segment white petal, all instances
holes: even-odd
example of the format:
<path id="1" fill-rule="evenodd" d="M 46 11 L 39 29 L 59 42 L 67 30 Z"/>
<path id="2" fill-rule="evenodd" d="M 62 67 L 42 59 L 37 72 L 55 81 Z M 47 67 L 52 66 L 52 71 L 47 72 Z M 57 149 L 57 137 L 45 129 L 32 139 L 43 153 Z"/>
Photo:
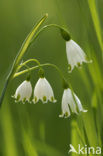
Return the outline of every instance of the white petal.
<path id="1" fill-rule="evenodd" d="M 30 98 L 32 94 L 32 87 L 30 82 L 25 80 L 26 81 L 22 82 L 22 84 L 18 87 L 14 96 L 17 100 L 18 96 L 20 96 L 19 101 L 25 100 L 24 99 L 29 101 Z"/>
<path id="2" fill-rule="evenodd" d="M 84 52 L 78 44 L 72 40 L 70 40 L 66 42 L 66 50 L 68 62 L 69 64 L 71 69 L 69 70 L 72 71 L 75 66 L 79 67 L 78 66 L 82 65 L 83 62 L 89 63 L 92 61 L 87 61 L 87 59 L 85 58 L 87 58 L 85 53 Z"/>
<path id="3" fill-rule="evenodd" d="M 66 90 L 65 89 L 63 94 L 62 101 L 62 114 L 58 116 L 61 117 L 69 117 L 70 116 L 70 112 L 69 108 L 66 94 Z"/>
<path id="4" fill-rule="evenodd" d="M 70 91 L 72 90 L 68 88 L 69 89 L 65 89 L 63 94 L 62 101 L 62 115 L 58 116 L 61 117 L 69 117 L 70 115 L 70 108 L 72 112 L 78 114 L 78 109 L 80 113 L 80 111 L 84 112 L 87 112 L 87 110 L 84 110 L 81 103 L 79 99 L 74 92 Z"/>
<path id="5" fill-rule="evenodd" d="M 48 100 L 52 102 L 57 102 L 55 100 L 53 91 L 51 86 L 47 80 L 45 79 L 47 78 L 39 78 L 39 80 L 38 80 L 34 89 L 34 99 L 36 97 L 37 98 L 36 103 L 39 99 L 42 100 L 43 103 L 47 103 Z M 34 102 L 35 104 L 35 100 L 33 100 Z"/>
<path id="6" fill-rule="evenodd" d="M 78 97 L 74 94 L 76 101 L 79 111 L 83 112 L 87 112 L 89 110 L 84 110 L 82 105 L 81 102 Z"/>
<path id="7" fill-rule="evenodd" d="M 65 94 L 66 103 L 68 103 L 71 109 L 71 111 L 77 114 L 76 105 L 74 100 L 73 97 L 72 91 L 68 88 L 69 89 L 65 89 L 64 95 Z"/>

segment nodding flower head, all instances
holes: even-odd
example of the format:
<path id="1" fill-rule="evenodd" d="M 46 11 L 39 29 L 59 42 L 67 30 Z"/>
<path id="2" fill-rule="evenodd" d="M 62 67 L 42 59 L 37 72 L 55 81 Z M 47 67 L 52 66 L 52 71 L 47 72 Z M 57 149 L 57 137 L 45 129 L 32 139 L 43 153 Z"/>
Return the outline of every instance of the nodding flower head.
<path id="1" fill-rule="evenodd" d="M 82 106 L 81 102 L 78 97 L 77 97 L 75 93 L 74 93 L 73 93 L 69 88 L 65 89 L 63 94 L 62 101 L 62 114 L 58 116 L 61 117 L 65 117 L 66 118 L 70 116 L 72 112 L 78 114 L 80 112 L 87 112 L 87 110 L 84 110 Z"/>
<path id="2" fill-rule="evenodd" d="M 48 101 L 48 100 L 54 103 L 57 101 L 55 100 L 53 90 L 51 86 L 48 81 L 47 81 L 45 77 L 41 77 L 43 78 L 39 78 L 39 80 L 38 80 L 34 89 L 34 97 L 33 102 L 35 103 L 39 102 L 37 101 L 40 100 L 44 103 L 47 103 Z"/>
<path id="3" fill-rule="evenodd" d="M 84 61 L 86 63 L 91 63 L 92 61 L 91 60 L 89 61 L 87 60 L 87 56 L 86 55 L 79 45 L 77 43 L 70 39 L 69 41 L 66 41 L 66 49 L 67 57 L 69 65 L 69 72 L 71 72 L 75 66 L 78 67 L 80 67 Z"/>
<path id="4" fill-rule="evenodd" d="M 30 99 L 30 98 L 32 94 L 32 87 L 30 81 L 25 80 L 25 81 L 22 82 L 16 90 L 14 97 L 16 102 L 22 101 L 24 103 L 26 101 L 28 101 L 29 103 Z"/>

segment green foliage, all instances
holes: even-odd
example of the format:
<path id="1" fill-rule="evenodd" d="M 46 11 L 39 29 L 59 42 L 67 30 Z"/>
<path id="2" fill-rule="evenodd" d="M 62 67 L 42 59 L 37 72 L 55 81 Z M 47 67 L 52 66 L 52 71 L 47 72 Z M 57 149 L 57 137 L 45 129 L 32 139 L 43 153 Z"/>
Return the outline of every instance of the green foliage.
<path id="1" fill-rule="evenodd" d="M 25 74 L 14 80 L 10 83 L 3 106 L 0 110 L 0 156 L 68 156 L 69 144 L 72 143 L 76 149 L 78 144 L 82 145 L 86 144 L 90 146 L 101 146 L 102 148 L 103 142 L 103 80 L 103 66 L 102 55 L 103 49 L 102 30 L 101 30 L 103 23 L 99 15 L 100 11 L 103 15 L 102 0 L 87 0 L 89 1 L 82 0 L 54 1 L 50 1 L 46 0 L 42 1 L 33 0 L 29 1 L 17 1 L 8 0 L 5 5 L 5 1 L 1 0 L 0 5 L 1 14 L 0 15 L 1 22 L 0 27 L 1 32 L 0 45 L 0 93 L 4 84 L 4 80 L 9 70 L 9 65 L 11 66 L 16 54 L 24 39 L 32 27 L 33 23 L 35 23 L 42 13 L 48 12 L 49 16 L 48 23 L 56 23 L 60 25 L 66 26 L 75 41 L 80 44 L 89 57 L 93 60 L 93 64 L 85 65 L 79 69 L 75 69 L 71 74 L 67 73 L 67 64 L 65 48 L 65 42 L 61 38 L 57 30 L 48 29 L 48 31 L 43 32 L 32 47 L 30 47 L 24 58 L 38 58 L 41 63 L 50 62 L 59 66 L 77 94 L 80 98 L 84 108 L 88 109 L 88 113 L 77 115 L 79 116 L 72 116 L 68 119 L 63 119 L 59 118 L 62 94 L 63 90 L 57 74 L 53 69 L 45 67 L 45 74 L 52 85 L 58 101 L 54 104 L 50 103 L 44 105 L 39 102 L 39 103 L 35 105 L 26 103 L 25 105 L 21 104 L 15 104 L 13 99 L 11 97 L 14 93 L 17 86 L 26 78 Z M 32 85 L 34 86 L 38 78 L 38 72 L 34 71 L 31 77 Z M 31 37 L 23 51 L 22 55 L 19 56 L 16 65 L 17 65 L 28 46 L 32 37 Z"/>

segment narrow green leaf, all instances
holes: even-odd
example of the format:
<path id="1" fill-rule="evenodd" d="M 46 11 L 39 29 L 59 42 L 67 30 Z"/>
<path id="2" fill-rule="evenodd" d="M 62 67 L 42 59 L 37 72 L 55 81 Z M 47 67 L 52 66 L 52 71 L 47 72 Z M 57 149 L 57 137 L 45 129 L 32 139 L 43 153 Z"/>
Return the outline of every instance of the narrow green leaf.
<path id="1" fill-rule="evenodd" d="M 98 15 L 96 7 L 96 3 L 95 0 L 88 0 L 88 2 L 91 14 L 94 25 L 97 36 L 99 43 L 102 51 L 103 53 L 103 43 L 101 33 L 101 28 Z"/>
<path id="2" fill-rule="evenodd" d="M 36 22 L 38 23 L 34 26 L 32 30 L 26 38 L 23 43 L 20 49 L 20 50 L 17 55 L 15 59 L 11 70 L 8 76 L 3 89 L 2 92 L 0 99 L 0 107 L 3 101 L 6 90 L 10 81 L 17 70 L 18 66 L 24 55 L 31 42 L 35 35 L 37 31 L 43 22 L 45 21 L 48 16 L 48 14 L 46 14 L 41 18 L 42 19 L 38 21 L 40 22 Z"/>
<path id="3" fill-rule="evenodd" d="M 2 128 L 3 135 L 4 141 L 4 143 L 2 147 L 2 148 L 6 149 L 4 151 L 4 155 L 7 156 L 18 156 L 18 153 L 16 140 L 15 136 L 16 137 L 13 125 L 13 118 L 10 108 L 8 104 L 8 100 L 6 98 L 5 100 L 5 104 L 1 112 L 0 113 L 1 122 L 0 120 L 1 127 L 0 128 Z"/>
<path id="4" fill-rule="evenodd" d="M 20 50 L 14 62 L 14 67 L 18 67 L 17 66 L 20 62 L 27 49 L 29 46 L 29 45 L 35 34 L 38 29 L 48 16 L 48 14 L 45 14 L 39 22 L 37 22 L 37 23 L 33 28 L 32 30 L 27 37 L 22 45 Z"/>

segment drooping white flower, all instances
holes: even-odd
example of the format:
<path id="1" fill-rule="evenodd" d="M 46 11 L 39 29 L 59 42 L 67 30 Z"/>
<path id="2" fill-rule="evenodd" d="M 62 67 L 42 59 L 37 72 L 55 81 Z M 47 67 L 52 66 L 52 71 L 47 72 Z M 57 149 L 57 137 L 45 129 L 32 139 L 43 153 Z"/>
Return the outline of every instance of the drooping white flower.
<path id="1" fill-rule="evenodd" d="M 66 89 L 65 89 L 63 94 L 62 101 L 62 114 L 58 116 L 61 117 L 65 117 L 66 118 L 70 116 L 71 114 L 71 112 L 78 114 L 80 112 L 87 112 L 87 110 L 84 110 L 82 106 L 81 102 L 74 92 L 70 91 L 72 90 L 68 88 Z"/>
<path id="2" fill-rule="evenodd" d="M 66 41 L 66 49 L 67 57 L 69 65 L 69 72 L 71 72 L 75 66 L 78 67 L 80 67 L 84 61 L 86 63 L 91 63 L 92 61 L 91 60 L 89 61 L 87 60 L 87 56 L 86 55 L 79 45 L 71 39 L 68 41 Z"/>
<path id="3" fill-rule="evenodd" d="M 47 80 L 45 79 L 47 78 L 42 77 L 44 78 L 39 78 L 39 80 L 38 80 L 34 89 L 34 97 L 33 102 L 35 103 L 39 102 L 37 101 L 40 100 L 44 103 L 47 103 L 48 101 L 48 100 L 54 103 L 57 101 L 55 100 L 53 90 L 51 86 Z"/>
<path id="4" fill-rule="evenodd" d="M 16 100 L 17 101 L 22 101 L 24 103 L 26 101 L 28 101 L 29 103 L 30 99 L 30 98 L 32 94 L 32 87 L 30 81 L 29 81 L 26 80 L 22 82 L 16 90 L 14 97 Z"/>

